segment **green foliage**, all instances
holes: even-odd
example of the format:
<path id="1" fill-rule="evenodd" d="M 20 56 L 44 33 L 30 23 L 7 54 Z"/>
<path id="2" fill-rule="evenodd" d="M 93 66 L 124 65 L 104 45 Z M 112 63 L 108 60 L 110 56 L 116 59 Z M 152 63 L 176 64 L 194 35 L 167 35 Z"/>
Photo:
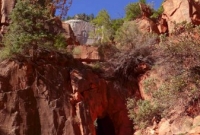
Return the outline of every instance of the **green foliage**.
<path id="1" fill-rule="evenodd" d="M 131 3 L 127 5 L 125 9 L 126 13 L 125 15 L 125 19 L 126 21 L 130 21 L 135 19 L 139 17 L 140 15 L 141 17 L 142 12 L 141 14 L 141 10 L 139 4 L 140 3 Z"/>
<path id="2" fill-rule="evenodd" d="M 54 40 L 55 40 L 54 45 L 56 48 L 60 49 L 61 48 L 65 48 L 66 46 L 66 40 L 64 36 L 65 35 L 59 34 L 57 35 L 55 35 Z"/>
<path id="3" fill-rule="evenodd" d="M 140 3 L 146 4 L 146 0 L 139 0 Z"/>
<path id="4" fill-rule="evenodd" d="M 3 42 L 5 46 L 5 48 L 1 51 L 7 51 L 6 55 L 21 53 L 27 49 L 31 47 L 41 46 L 42 47 L 58 47 L 58 48 L 67 46 L 66 45 L 66 44 L 64 36 L 60 35 L 60 31 L 55 31 L 55 27 L 56 28 L 60 29 L 56 21 L 50 18 L 48 10 L 45 8 L 36 3 L 33 4 L 29 1 L 23 1 L 19 0 L 17 3 L 10 16 L 10 18 L 12 21 L 8 28 L 8 32 L 6 34 L 3 38 Z M 51 27 L 54 27 L 52 31 Z"/>
<path id="5" fill-rule="evenodd" d="M 139 30 L 135 22 L 131 21 L 129 22 L 124 22 L 124 24 L 120 27 L 116 33 L 115 38 L 115 42 L 117 43 L 117 47 L 120 49 L 125 50 L 136 49 L 138 47 L 142 48 L 142 45 L 147 46 L 152 45 L 156 42 L 157 36 L 158 35 L 150 34 L 145 34 L 140 31 Z"/>
<path id="6" fill-rule="evenodd" d="M 81 52 L 80 48 L 76 47 L 75 47 L 72 52 L 73 52 L 74 55 L 79 55 Z"/>
<path id="7" fill-rule="evenodd" d="M 147 72 L 146 77 L 141 81 L 141 85 L 145 93 L 150 99 L 149 101 L 143 100 L 136 101 L 134 98 L 128 99 L 127 104 L 130 119 L 133 120 L 134 123 L 142 128 L 151 124 L 152 118 L 156 117 L 159 115 L 162 117 L 166 117 L 171 116 L 172 109 L 174 111 L 187 110 L 188 107 L 191 107 L 191 102 L 193 102 L 200 97 L 199 91 L 200 89 L 200 52 L 200 40 L 196 37 L 199 33 L 198 28 L 193 29 L 188 32 L 184 32 L 184 35 L 174 35 L 169 39 L 167 36 L 159 45 L 151 46 L 155 49 L 150 50 L 151 52 L 148 56 L 141 60 L 145 61 L 145 59 L 151 57 L 154 61 L 151 71 Z M 126 66 L 129 62 L 130 52 L 126 59 Z M 188 115 L 196 116 L 195 113 Z M 135 54 L 132 58 L 133 61 L 135 57 Z M 137 42 L 135 46 L 137 49 Z M 121 63 L 120 59 L 117 60 Z M 126 68 L 125 63 L 123 66 Z M 116 65 L 115 68 L 119 68 Z M 124 73 L 124 70 L 120 71 Z M 122 79 L 122 73 L 120 77 Z M 133 62 L 131 65 L 134 66 Z M 147 59 L 146 63 L 149 61 Z"/>
<path id="8" fill-rule="evenodd" d="M 146 79 L 145 79 L 143 84 L 145 89 L 144 90 L 146 94 L 150 94 L 153 93 L 153 92 L 156 88 L 156 84 L 157 80 L 154 78 L 148 78 Z"/>
<path id="9" fill-rule="evenodd" d="M 92 20 L 92 22 L 97 28 L 95 32 L 96 33 L 91 33 L 91 35 L 95 35 L 96 36 L 101 37 L 101 41 L 100 42 L 102 43 L 111 41 L 109 40 L 112 39 L 113 31 L 111 23 L 111 20 L 109 15 L 107 11 L 105 10 L 101 10 L 98 14 L 95 19 Z"/>
<path id="10" fill-rule="evenodd" d="M 135 41 L 140 41 L 137 39 L 142 37 L 142 34 L 138 29 L 135 23 L 133 22 L 125 22 L 121 28 L 117 30 L 119 31 L 116 32 L 115 40 L 117 44 L 118 43 L 119 46 L 124 47 L 124 46 L 129 48 L 131 45 L 131 48 L 134 48 L 135 47 L 135 43 L 138 43 Z"/>
<path id="11" fill-rule="evenodd" d="M 144 128 L 149 125 L 152 124 L 153 118 L 154 118 L 160 114 L 161 110 L 159 107 L 147 100 L 141 100 L 135 101 L 134 99 L 130 99 L 130 97 L 127 101 L 128 116 L 132 121 L 133 119 L 133 123 L 137 125 L 141 128 Z"/>
<path id="12" fill-rule="evenodd" d="M 84 13 L 80 13 L 82 14 L 77 14 L 73 16 L 66 16 L 68 17 L 63 20 L 77 19 L 78 19 L 90 22 L 94 19 L 94 14 L 90 14 L 88 15 Z"/>
<path id="13" fill-rule="evenodd" d="M 105 10 L 101 10 L 97 15 L 95 19 L 92 21 L 95 25 L 100 26 L 102 26 L 109 27 L 111 23 L 110 21 L 110 17 L 107 11 Z"/>
<path id="14" fill-rule="evenodd" d="M 164 11 L 164 10 L 163 6 L 161 6 L 155 11 L 153 11 L 153 14 L 149 17 L 152 18 L 156 19 L 161 16 Z"/>
<path id="15" fill-rule="evenodd" d="M 123 19 L 113 19 L 115 20 L 111 20 L 111 26 L 114 32 L 118 32 L 116 31 L 123 25 L 124 21 Z"/>
<path id="16" fill-rule="evenodd" d="M 102 66 L 100 62 L 94 62 L 91 66 L 93 71 L 96 72 L 101 72 L 102 68 Z"/>
<path id="17" fill-rule="evenodd" d="M 142 15 L 142 14 L 139 4 L 140 3 L 146 4 L 146 0 L 139 0 L 139 2 L 133 3 L 128 4 L 125 9 L 126 13 L 125 16 L 125 20 L 128 21 L 134 20 L 140 16 Z"/>

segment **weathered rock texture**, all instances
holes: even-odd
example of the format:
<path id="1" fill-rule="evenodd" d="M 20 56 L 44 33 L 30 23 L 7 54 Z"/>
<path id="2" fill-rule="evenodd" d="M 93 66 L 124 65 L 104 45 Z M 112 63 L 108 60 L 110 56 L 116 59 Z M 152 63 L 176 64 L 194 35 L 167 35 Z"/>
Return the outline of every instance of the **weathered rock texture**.
<path id="1" fill-rule="evenodd" d="M 198 116 L 194 118 L 186 116 L 176 116 L 175 118 L 171 119 L 162 119 L 160 123 L 159 123 L 157 127 L 148 127 L 146 131 L 144 131 L 140 130 L 134 133 L 134 135 L 178 135 L 182 134 L 189 135 L 199 135 L 200 133 L 200 116 Z"/>
<path id="2" fill-rule="evenodd" d="M 136 20 L 136 24 L 137 24 L 139 30 L 144 33 L 152 33 L 152 32 L 156 33 L 160 33 L 156 23 L 151 20 L 151 19 L 147 17 L 142 17 L 144 18 L 140 18 Z"/>
<path id="3" fill-rule="evenodd" d="M 79 41 L 75 38 L 77 37 L 75 36 L 73 31 L 70 25 L 71 24 L 66 23 L 62 23 L 62 26 L 64 30 L 64 32 L 63 32 L 65 37 L 67 41 L 67 44 L 70 45 L 79 45 Z"/>
<path id="4" fill-rule="evenodd" d="M 198 0 L 166 0 L 163 4 L 164 12 L 162 18 L 166 20 L 168 25 L 169 31 L 169 33 L 172 33 L 174 31 L 175 25 L 175 24 L 179 24 L 184 22 L 188 23 L 192 23 L 196 25 L 199 25 L 200 23 L 200 4 Z"/>
<path id="5" fill-rule="evenodd" d="M 78 46 L 68 46 L 67 49 L 70 53 L 71 51 L 73 56 L 75 59 L 78 59 L 83 62 L 89 62 L 102 61 L 103 59 L 100 55 L 99 50 L 98 52 L 98 47 L 86 45 L 80 45 Z"/>
<path id="6" fill-rule="evenodd" d="M 184 22 L 190 23 L 191 22 L 190 13 L 189 2 L 186 0 L 168 0 L 164 2 L 163 5 L 164 10 L 163 17 L 164 18 L 167 20 L 169 30 L 170 34 L 174 29 L 175 25 L 176 24 Z"/>
<path id="7" fill-rule="evenodd" d="M 70 20 L 63 22 L 66 23 L 70 24 L 71 27 L 80 44 L 91 44 L 95 43 L 98 39 L 98 37 L 91 37 L 90 35 L 91 33 L 95 34 L 94 31 L 95 33 L 95 28 L 91 23 L 81 20 Z"/>
<path id="8" fill-rule="evenodd" d="M 143 4 L 140 4 L 140 8 L 142 12 L 142 16 L 139 20 L 139 30 L 140 28 L 142 32 L 154 32 L 159 34 L 166 33 L 173 33 L 175 30 L 177 25 L 179 25 L 179 28 L 177 29 L 184 29 L 184 27 L 183 23 L 191 23 L 195 25 L 199 25 L 200 23 L 200 4 L 199 0 L 165 0 L 162 5 L 164 9 L 164 11 L 162 15 L 156 20 L 151 18 L 152 13 L 149 7 Z"/>
<path id="9" fill-rule="evenodd" d="M 68 56 L 58 53 L 39 50 L 34 60 L 21 57 L 11 60 L 7 60 L 0 63 L 0 134 L 3 135 L 96 135 L 95 120 L 97 122 L 100 134 L 107 135 L 133 135 L 132 126 L 132 122 L 128 119 L 125 102 L 125 98 L 134 94 L 137 90 L 137 83 L 133 82 L 130 87 L 128 87 L 127 91 L 120 92 L 115 90 L 113 83 L 101 78 L 92 72 L 92 70 L 86 68 L 81 64 Z"/>
<path id="10" fill-rule="evenodd" d="M 13 9 L 15 5 L 16 1 L 17 0 L 1 0 L 0 2 L 1 10 L 0 15 L 1 13 L 1 32 L 0 30 L 1 34 L 4 34 L 6 32 L 6 28 L 5 26 L 9 24 L 9 20 L 10 21 L 8 16 L 9 16 Z"/>

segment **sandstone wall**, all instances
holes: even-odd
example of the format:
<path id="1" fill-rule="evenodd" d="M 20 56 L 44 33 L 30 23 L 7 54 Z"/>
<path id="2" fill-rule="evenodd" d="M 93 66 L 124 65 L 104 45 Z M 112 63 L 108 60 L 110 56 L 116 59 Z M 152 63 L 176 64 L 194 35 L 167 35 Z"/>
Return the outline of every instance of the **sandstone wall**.
<path id="1" fill-rule="evenodd" d="M 133 82 L 129 88 L 127 85 L 128 90 L 121 93 L 115 89 L 113 83 L 102 78 L 95 74 L 89 69 L 85 68 L 81 63 L 72 59 L 71 57 L 57 53 L 39 50 L 34 60 L 21 58 L 17 58 L 17 60 L 7 60 L 0 63 L 0 135 L 6 135 L 10 134 L 15 135 L 96 135 L 96 129 L 94 122 L 98 119 L 100 120 L 106 117 L 108 117 L 114 128 L 115 135 L 133 135 L 132 122 L 127 118 L 126 97 L 133 95 L 137 92 L 137 83 Z M 109 128 L 103 126 L 105 130 L 103 135 L 108 135 Z"/>
<path id="2" fill-rule="evenodd" d="M 6 27 L 5 26 L 9 24 L 9 18 L 8 17 L 15 5 L 16 1 L 17 0 L 1 0 L 0 2 L 1 10 L 0 15 L 1 13 L 1 22 L 0 26 L 1 24 L 1 29 L 0 33 L 3 34 L 6 32 Z"/>
<path id="3" fill-rule="evenodd" d="M 172 33 L 174 31 L 176 24 L 180 24 L 184 22 L 187 23 L 191 23 L 195 25 L 199 25 L 200 23 L 200 4 L 198 0 L 166 0 L 163 4 L 164 12 L 162 16 L 162 19 L 165 19 L 167 21 L 168 29 L 169 33 Z"/>

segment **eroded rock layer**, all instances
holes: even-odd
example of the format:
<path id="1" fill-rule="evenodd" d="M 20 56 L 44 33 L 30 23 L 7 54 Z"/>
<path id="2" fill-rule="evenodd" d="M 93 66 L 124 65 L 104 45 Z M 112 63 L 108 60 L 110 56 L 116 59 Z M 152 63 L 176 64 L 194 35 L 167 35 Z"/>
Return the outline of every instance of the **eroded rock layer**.
<path id="1" fill-rule="evenodd" d="M 0 134 L 3 135 L 77 135 L 96 135 L 98 126 L 100 128 L 104 135 L 114 132 L 115 135 L 133 135 L 132 126 L 132 122 L 128 119 L 125 101 L 126 97 L 133 95 L 138 92 L 136 82 L 132 82 L 131 87 L 128 87 L 127 91 L 121 92 L 114 89 L 113 83 L 101 78 L 90 69 L 85 68 L 82 64 L 74 60 L 70 57 L 59 53 L 39 50 L 34 60 L 29 58 L 19 57 L 13 60 L 7 60 L 0 63 Z M 109 127 L 105 126 L 108 121 L 113 124 L 114 130 L 110 131 Z M 94 124 L 99 120 L 98 125 Z"/>

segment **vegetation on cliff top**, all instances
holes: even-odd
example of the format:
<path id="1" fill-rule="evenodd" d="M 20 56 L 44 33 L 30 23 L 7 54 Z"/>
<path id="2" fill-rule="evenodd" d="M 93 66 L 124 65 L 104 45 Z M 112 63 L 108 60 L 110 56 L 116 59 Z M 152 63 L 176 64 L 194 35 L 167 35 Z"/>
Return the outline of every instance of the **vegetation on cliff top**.
<path id="1" fill-rule="evenodd" d="M 7 58 L 13 54 L 24 54 L 28 55 L 28 50 L 32 48 L 32 49 L 36 49 L 38 47 L 59 48 L 67 47 L 66 46 L 66 42 L 64 36 L 61 34 L 62 30 L 61 21 L 57 20 L 51 16 L 50 10 L 38 3 L 33 3 L 29 1 L 18 1 L 10 16 L 11 22 L 8 28 L 8 32 L 4 35 L 3 40 L 4 46 L 5 46 L 1 51 L 1 59 Z"/>
<path id="2" fill-rule="evenodd" d="M 185 35 L 180 36 L 174 35 L 170 38 L 167 38 L 163 35 L 159 36 L 154 34 L 141 33 L 134 22 L 128 21 L 136 18 L 141 15 L 138 3 L 127 5 L 126 11 L 127 10 L 125 19 L 111 20 L 109 14 L 104 10 L 100 11 L 96 18 L 94 18 L 92 22 L 101 28 L 98 33 L 103 35 L 102 45 L 100 47 L 101 54 L 105 56 L 106 64 L 101 67 L 97 62 L 94 68 L 104 68 L 107 75 L 106 77 L 112 78 L 116 85 L 115 89 L 125 90 L 128 84 L 130 84 L 141 76 L 141 75 L 146 73 L 147 77 L 141 82 L 146 95 L 150 97 L 148 100 L 137 99 L 133 97 L 129 97 L 127 101 L 127 107 L 130 119 L 133 120 L 133 123 L 143 128 L 164 117 L 168 116 L 171 110 L 176 109 L 179 107 L 186 111 L 191 102 L 199 100 L 200 78 L 200 45 L 200 40 L 194 36 L 196 35 L 200 35 L 198 27 L 190 31 L 190 36 L 186 30 Z M 35 49 L 42 47 L 57 49 L 66 47 L 65 39 L 61 33 L 61 22 L 52 17 L 52 13 L 48 9 L 43 1 L 34 4 L 28 1 L 18 1 L 10 17 L 12 21 L 6 34 L 3 39 L 4 45 L 5 45 L 0 54 L 1 59 L 6 58 L 14 54 L 22 54 L 27 55 L 30 48 Z M 158 17 L 163 11 L 162 7 L 153 13 L 152 18 Z M 142 69 L 138 68 L 140 64 L 145 64 L 146 68 Z M 115 44 L 110 45 L 110 40 L 115 41 Z M 139 1 L 145 3 L 145 0 Z"/>

